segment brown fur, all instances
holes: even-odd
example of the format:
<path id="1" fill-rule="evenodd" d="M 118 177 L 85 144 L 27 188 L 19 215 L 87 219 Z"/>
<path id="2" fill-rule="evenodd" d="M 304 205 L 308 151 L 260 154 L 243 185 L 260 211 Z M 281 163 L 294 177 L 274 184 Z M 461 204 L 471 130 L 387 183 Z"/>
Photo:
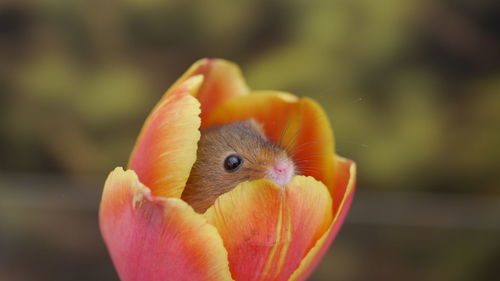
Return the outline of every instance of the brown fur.
<path id="1" fill-rule="evenodd" d="M 251 118 L 250 120 L 232 123 L 217 127 L 211 128 L 201 132 L 201 138 L 198 144 L 197 159 L 192 169 L 186 186 L 181 198 L 191 205 L 195 211 L 201 213 L 206 211 L 214 202 L 219 196 L 233 189 L 241 182 L 264 178 L 266 174 L 267 167 L 271 166 L 278 157 L 289 158 L 284 149 L 273 143 L 264 136 L 261 125 Z M 231 173 L 224 170 L 224 161 L 230 154 L 239 154 L 243 159 L 243 165 L 236 171 Z"/>

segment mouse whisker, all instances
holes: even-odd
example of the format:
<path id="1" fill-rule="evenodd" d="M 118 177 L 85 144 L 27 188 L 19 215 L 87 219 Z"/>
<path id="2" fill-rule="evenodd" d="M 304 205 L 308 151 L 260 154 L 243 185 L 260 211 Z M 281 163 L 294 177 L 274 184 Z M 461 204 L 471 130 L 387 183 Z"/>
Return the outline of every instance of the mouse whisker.
<path id="1" fill-rule="evenodd" d="M 311 164 L 317 163 L 317 161 L 313 159 L 301 159 L 297 161 L 294 161 L 295 164 L 300 164 L 309 163 L 313 163 Z"/>
<path id="2" fill-rule="evenodd" d="M 287 152 L 291 152 L 291 150 L 295 147 L 298 137 L 300 133 L 300 130 L 296 130 L 293 135 L 289 138 L 287 144 L 285 145 L 286 149 Z"/>
<path id="3" fill-rule="evenodd" d="M 315 160 L 322 158 L 323 155 L 316 153 L 310 153 L 306 154 L 301 154 L 299 158 L 297 153 L 292 157 L 296 157 L 298 159 L 306 159 L 310 160 L 313 159 L 317 159 Z"/>
<path id="4" fill-rule="evenodd" d="M 293 150 L 287 152 L 292 156 L 294 156 L 302 152 L 308 148 L 309 147 L 313 145 L 320 145 L 324 142 L 320 141 L 313 141 L 309 142 L 303 143 L 295 147 L 293 147 Z"/>
<path id="5" fill-rule="evenodd" d="M 280 131 L 280 136 L 278 140 L 278 145 L 284 149 L 285 151 L 290 152 L 290 149 L 293 147 L 300 132 L 300 130 L 295 130 L 295 132 L 289 137 L 285 139 L 285 137 L 287 133 L 290 128 L 290 120 L 287 120 L 287 122 L 285 126 L 281 132 Z M 285 142 L 286 139 L 286 144 Z"/>
<path id="6" fill-rule="evenodd" d="M 278 139 L 278 146 L 283 147 L 283 142 L 285 134 L 287 131 L 289 127 L 290 123 L 290 119 L 287 119 L 287 121 L 283 129 L 281 130 L 280 135 Z"/>
<path id="7" fill-rule="evenodd" d="M 300 168 L 301 167 L 297 168 L 296 173 L 298 175 L 304 175 L 312 173 L 316 171 L 317 170 L 312 169 L 308 169 Z"/>

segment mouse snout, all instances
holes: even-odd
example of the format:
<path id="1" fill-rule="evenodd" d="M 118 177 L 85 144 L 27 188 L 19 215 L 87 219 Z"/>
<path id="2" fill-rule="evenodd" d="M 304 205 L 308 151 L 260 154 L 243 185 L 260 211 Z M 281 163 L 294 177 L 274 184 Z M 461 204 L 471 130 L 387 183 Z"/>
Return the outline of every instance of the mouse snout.
<path id="1" fill-rule="evenodd" d="M 292 178 L 295 174 L 295 169 L 294 165 L 292 161 L 288 159 L 277 159 L 274 164 L 269 167 L 267 175 L 267 178 L 273 181 L 277 184 L 282 186 L 288 184 L 288 183 Z"/>

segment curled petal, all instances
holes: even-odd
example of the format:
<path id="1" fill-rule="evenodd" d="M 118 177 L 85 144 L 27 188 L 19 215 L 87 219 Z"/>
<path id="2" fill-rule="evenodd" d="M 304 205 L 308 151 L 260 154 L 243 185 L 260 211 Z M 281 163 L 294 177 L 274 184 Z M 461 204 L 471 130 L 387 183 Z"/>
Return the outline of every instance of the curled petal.
<path id="1" fill-rule="evenodd" d="M 299 264 L 301 260 L 328 228 L 332 219 L 332 203 L 327 188 L 321 183 L 311 177 L 297 176 L 285 187 L 276 186 L 272 181 L 262 180 L 241 183 L 234 189 L 218 198 L 213 206 L 209 208 L 205 214 L 209 222 L 217 228 L 223 240 L 228 253 L 230 270 L 234 279 L 239 281 L 254 280 L 287 280 Z"/>
<path id="2" fill-rule="evenodd" d="M 174 84 L 167 92 L 165 95 L 166 98 L 170 92 L 192 76 L 199 75 L 204 75 L 204 81 L 199 90 L 199 91 L 192 93 L 201 103 L 201 111 L 202 127 L 203 129 L 206 117 L 211 113 L 213 109 L 221 103 L 229 99 L 239 96 L 247 94 L 249 89 L 244 80 L 240 69 L 237 64 L 221 59 L 209 59 L 205 58 L 198 61 L 191 66 Z"/>
<path id="3" fill-rule="evenodd" d="M 206 124 L 209 127 L 253 118 L 263 125 L 264 132 L 269 139 L 287 149 L 294 159 L 300 174 L 313 177 L 322 182 L 330 188 L 334 186 L 335 176 L 335 163 L 331 157 L 334 153 L 334 142 L 333 133 L 326 114 L 318 104 L 309 98 L 300 99 L 293 95 L 286 93 L 274 91 L 261 91 L 226 101 L 215 109 L 208 117 Z"/>
<path id="4" fill-rule="evenodd" d="M 197 75 L 186 80 L 176 88 L 165 98 L 157 104 L 146 121 L 139 136 L 129 161 L 129 168 L 133 170 L 138 174 L 140 181 L 150 188 L 155 196 L 170 197 L 180 197 L 187 181 L 191 169 L 196 159 L 197 143 L 200 137 L 199 129 L 200 125 L 200 104 L 191 94 L 196 92 L 202 84 L 203 76 Z"/>
<path id="5" fill-rule="evenodd" d="M 307 279 L 307 278 L 316 267 L 321 259 L 324 255 L 338 232 L 344 221 L 350 206 L 352 198 L 354 194 L 356 178 L 356 164 L 351 160 L 336 156 L 337 166 L 337 174 L 336 183 L 333 192 L 333 205 L 334 217 L 328 229 L 304 258 L 299 267 L 293 274 L 289 281 L 301 280 L 302 281 Z"/>
<path id="6" fill-rule="evenodd" d="M 299 169 L 304 175 L 312 176 L 326 185 L 330 189 L 334 186 L 335 176 L 335 162 L 331 155 L 335 154 L 333 133 L 327 116 L 319 104 L 308 98 L 304 98 L 300 101 L 298 124 L 298 128 L 296 139 L 289 140 L 292 144 L 292 153 Z"/>
<path id="7" fill-rule="evenodd" d="M 227 253 L 223 246 L 222 241 L 215 228 L 207 222 L 203 215 L 195 213 L 191 207 L 179 199 L 175 198 L 160 198 L 152 196 L 148 188 L 141 184 L 133 171 L 117 168 L 109 176 L 105 184 L 99 213 L 101 231 L 116 269 L 122 281 L 133 281 L 146 280 L 150 281 L 171 280 L 232 280 L 230 274 L 227 261 Z"/>

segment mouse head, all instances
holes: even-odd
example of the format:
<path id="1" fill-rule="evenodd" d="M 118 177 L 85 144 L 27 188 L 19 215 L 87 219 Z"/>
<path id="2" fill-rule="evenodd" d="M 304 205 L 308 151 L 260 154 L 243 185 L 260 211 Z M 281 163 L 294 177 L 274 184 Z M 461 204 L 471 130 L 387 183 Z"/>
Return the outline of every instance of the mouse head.
<path id="1" fill-rule="evenodd" d="M 253 119 L 232 123 L 210 129 L 203 132 L 198 147 L 197 160 L 192 169 L 188 185 L 194 182 L 200 183 L 206 187 L 214 187 L 222 194 L 232 189 L 241 182 L 265 178 L 273 181 L 279 185 L 286 185 L 295 174 L 295 167 L 294 163 L 285 150 L 266 138 L 262 130 L 262 126 Z"/>

